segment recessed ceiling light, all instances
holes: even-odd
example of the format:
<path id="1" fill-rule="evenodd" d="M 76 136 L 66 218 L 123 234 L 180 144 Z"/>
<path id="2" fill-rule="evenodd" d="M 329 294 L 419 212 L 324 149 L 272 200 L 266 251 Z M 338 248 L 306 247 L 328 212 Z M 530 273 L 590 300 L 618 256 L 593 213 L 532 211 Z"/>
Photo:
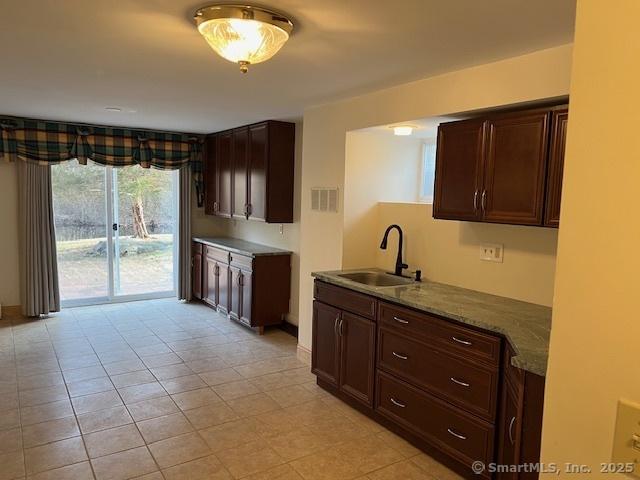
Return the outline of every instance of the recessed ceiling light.
<path id="1" fill-rule="evenodd" d="M 393 129 L 394 133 L 394 135 L 399 136 L 408 136 L 412 134 L 413 130 L 418 128 L 412 125 L 397 125 L 395 126 L 388 127 Z"/>
<path id="2" fill-rule="evenodd" d="M 219 4 L 205 7 L 196 11 L 194 17 L 198 30 L 214 51 L 227 60 L 239 64 L 241 72 L 246 73 L 250 65 L 262 62 L 267 60 L 277 53 L 289 38 L 293 30 L 293 22 L 284 15 L 264 8 L 254 6 L 233 4 Z"/>
<path id="3" fill-rule="evenodd" d="M 105 110 L 111 112 L 121 112 L 122 110 L 122 108 L 118 107 L 105 107 Z"/>

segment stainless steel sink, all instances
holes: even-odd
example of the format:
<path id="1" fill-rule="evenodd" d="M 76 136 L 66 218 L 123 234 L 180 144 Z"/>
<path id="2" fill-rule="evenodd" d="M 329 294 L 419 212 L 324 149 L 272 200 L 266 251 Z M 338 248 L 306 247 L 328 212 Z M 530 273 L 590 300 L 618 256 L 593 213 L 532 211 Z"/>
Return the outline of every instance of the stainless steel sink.
<path id="1" fill-rule="evenodd" d="M 376 272 L 355 272 L 351 273 L 346 273 L 338 274 L 338 276 L 355 282 L 371 286 L 399 286 L 413 283 L 412 279 L 400 277 L 386 273 Z"/>

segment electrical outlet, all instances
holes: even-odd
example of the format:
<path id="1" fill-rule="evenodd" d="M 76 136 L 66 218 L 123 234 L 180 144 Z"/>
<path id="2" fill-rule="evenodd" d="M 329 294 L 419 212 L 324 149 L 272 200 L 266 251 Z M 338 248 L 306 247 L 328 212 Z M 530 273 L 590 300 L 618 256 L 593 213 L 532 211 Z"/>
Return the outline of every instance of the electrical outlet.
<path id="1" fill-rule="evenodd" d="M 480 248 L 480 260 L 502 263 L 503 259 L 504 248 L 502 244 L 483 244 Z"/>
<path id="2" fill-rule="evenodd" d="M 636 476 L 640 476 L 640 404 L 635 403 L 627 400 L 620 399 L 618 405 L 616 424 L 612 457 L 612 461 L 616 463 L 627 465 L 633 464 L 633 471 L 627 470 L 623 473 L 630 473 Z"/>
<path id="3" fill-rule="evenodd" d="M 280 224 L 279 228 L 279 232 L 282 236 L 284 233 L 284 225 L 282 224 Z"/>

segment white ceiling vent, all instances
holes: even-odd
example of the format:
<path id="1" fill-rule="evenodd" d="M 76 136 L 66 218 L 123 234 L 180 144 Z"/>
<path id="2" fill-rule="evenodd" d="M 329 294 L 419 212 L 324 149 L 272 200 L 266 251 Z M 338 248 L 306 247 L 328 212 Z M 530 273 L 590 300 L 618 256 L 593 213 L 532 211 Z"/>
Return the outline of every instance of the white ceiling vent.
<path id="1" fill-rule="evenodd" d="M 317 187 L 311 189 L 311 208 L 313 211 L 328 212 L 338 212 L 338 188 L 333 188 Z"/>

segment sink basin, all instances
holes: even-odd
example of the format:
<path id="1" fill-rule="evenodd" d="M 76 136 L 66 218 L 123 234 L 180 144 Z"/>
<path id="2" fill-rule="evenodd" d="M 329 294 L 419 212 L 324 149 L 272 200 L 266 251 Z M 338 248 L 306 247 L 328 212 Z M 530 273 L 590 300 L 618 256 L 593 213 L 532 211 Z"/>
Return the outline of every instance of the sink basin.
<path id="1" fill-rule="evenodd" d="M 348 273 L 338 274 L 338 276 L 355 282 L 371 286 L 396 286 L 405 285 L 413 283 L 412 279 L 400 277 L 389 274 L 377 272 L 355 272 L 353 273 Z"/>

